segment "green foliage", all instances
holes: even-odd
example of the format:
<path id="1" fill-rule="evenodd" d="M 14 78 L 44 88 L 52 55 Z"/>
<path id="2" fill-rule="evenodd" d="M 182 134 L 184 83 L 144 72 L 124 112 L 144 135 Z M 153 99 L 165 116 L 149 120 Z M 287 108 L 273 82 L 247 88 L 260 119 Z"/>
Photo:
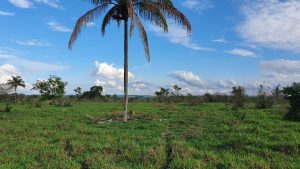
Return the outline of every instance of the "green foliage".
<path id="1" fill-rule="evenodd" d="M 288 86 L 283 88 L 283 93 L 284 93 L 286 98 L 289 102 L 291 107 L 290 108 L 289 112 L 286 116 L 286 118 L 293 120 L 300 120 L 300 83 L 293 83 L 293 85 L 292 86 Z"/>
<path id="2" fill-rule="evenodd" d="M 90 91 L 85 91 L 82 95 L 83 98 L 88 99 L 93 99 L 98 98 L 102 96 L 103 88 L 102 86 L 92 86 L 90 89 Z"/>
<path id="3" fill-rule="evenodd" d="M 79 100 L 82 94 L 82 88 L 80 87 L 76 87 L 78 88 L 74 89 L 74 91 L 76 95 L 76 96 Z"/>
<path id="4" fill-rule="evenodd" d="M 48 103 L 51 105 L 53 105 L 57 107 L 71 107 L 72 105 L 72 103 L 70 99 L 66 98 L 58 98 L 53 100 L 52 100 Z"/>
<path id="5" fill-rule="evenodd" d="M 32 90 L 38 90 L 43 98 L 46 99 L 53 99 L 62 97 L 65 93 L 65 88 L 67 84 L 67 82 L 62 81 L 62 79 L 61 78 L 57 76 L 52 75 L 46 80 L 37 80 L 35 84 L 33 84 L 33 86 Z"/>
<path id="6" fill-rule="evenodd" d="M 162 87 L 160 87 L 160 89 L 154 93 L 156 95 L 159 102 L 162 102 L 168 99 L 170 92 L 170 90 Z"/>
<path id="7" fill-rule="evenodd" d="M 245 102 L 245 89 L 243 87 L 239 86 L 235 87 L 233 87 L 232 90 L 231 95 L 232 93 L 231 101 L 233 105 L 233 107 L 231 108 L 235 109 L 243 107 Z"/>
<path id="8" fill-rule="evenodd" d="M 240 109 L 233 109 L 232 111 L 233 115 L 238 119 L 236 120 L 243 121 L 244 121 L 244 120 L 246 117 L 246 113 L 243 111 L 238 110 Z"/>
<path id="9" fill-rule="evenodd" d="M 11 112 L 12 107 L 10 102 L 7 102 L 5 103 L 4 112 Z"/>
<path id="10" fill-rule="evenodd" d="M 268 95 L 266 91 L 264 89 L 263 85 L 260 85 L 260 86 L 256 99 L 256 108 L 261 109 L 266 109 L 271 108 L 273 104 L 273 100 L 272 96 Z"/>

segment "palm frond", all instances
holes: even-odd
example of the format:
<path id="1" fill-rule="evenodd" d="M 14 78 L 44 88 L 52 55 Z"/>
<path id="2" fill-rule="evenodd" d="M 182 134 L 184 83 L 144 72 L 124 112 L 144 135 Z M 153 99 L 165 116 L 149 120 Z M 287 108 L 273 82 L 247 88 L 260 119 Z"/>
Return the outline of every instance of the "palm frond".
<path id="1" fill-rule="evenodd" d="M 191 33 L 192 29 L 191 25 L 187 18 L 177 9 L 172 5 L 169 5 L 169 2 L 167 3 L 166 4 L 167 0 L 165 3 L 155 2 L 150 4 L 152 4 L 156 6 L 171 19 L 175 21 L 175 23 L 179 24 L 185 27 L 186 27 L 188 33 Z"/>
<path id="2" fill-rule="evenodd" d="M 73 44 L 76 40 L 78 36 L 81 32 L 82 28 L 83 27 L 87 26 L 88 23 L 92 21 L 97 17 L 108 7 L 109 3 L 112 0 L 106 0 L 107 3 L 105 3 L 101 5 L 94 8 L 86 13 L 78 19 L 75 26 L 69 41 L 68 48 L 71 49 L 72 49 Z"/>
<path id="3" fill-rule="evenodd" d="M 153 23 L 157 26 L 161 28 L 166 32 L 168 32 L 168 25 L 166 20 L 163 14 L 159 8 L 155 5 L 151 3 L 138 3 L 140 4 L 136 6 L 136 8 L 138 11 L 140 16 L 144 18 L 152 23 Z"/>
<path id="4" fill-rule="evenodd" d="M 103 37 L 104 36 L 106 28 L 106 27 L 110 22 L 113 16 L 117 10 L 118 6 L 115 6 L 111 8 L 106 14 L 103 19 L 101 29 Z M 116 19 L 117 23 L 118 23 L 118 22 Z"/>
<path id="5" fill-rule="evenodd" d="M 148 42 L 147 34 L 141 21 L 137 14 L 135 14 L 135 18 L 138 29 L 141 37 L 144 48 L 145 53 L 147 61 L 150 62 L 150 52 Z"/>

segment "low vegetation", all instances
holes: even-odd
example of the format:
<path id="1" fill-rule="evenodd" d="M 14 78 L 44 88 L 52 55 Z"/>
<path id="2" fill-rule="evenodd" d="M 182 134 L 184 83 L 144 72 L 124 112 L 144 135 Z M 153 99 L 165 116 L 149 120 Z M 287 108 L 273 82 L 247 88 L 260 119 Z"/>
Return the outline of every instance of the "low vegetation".
<path id="1" fill-rule="evenodd" d="M 298 168 L 300 163 L 299 151 L 300 147 L 300 124 L 283 119 L 285 105 L 278 105 L 270 109 L 256 109 L 255 103 L 247 103 L 239 110 L 246 115 L 242 119 L 230 109 L 226 111 L 224 103 L 205 103 L 193 106 L 189 106 L 184 103 L 147 103 L 137 102 L 130 104 L 130 110 L 135 112 L 129 122 L 114 122 L 100 123 L 92 120 L 87 115 L 97 119 L 122 117 L 122 105 L 117 102 L 101 102 L 81 101 L 69 107 L 59 107 L 43 102 L 41 107 L 33 107 L 29 104 L 15 104 L 10 112 L 0 112 L 0 119 L 0 168 L 115 168 L 205 168 Z"/>

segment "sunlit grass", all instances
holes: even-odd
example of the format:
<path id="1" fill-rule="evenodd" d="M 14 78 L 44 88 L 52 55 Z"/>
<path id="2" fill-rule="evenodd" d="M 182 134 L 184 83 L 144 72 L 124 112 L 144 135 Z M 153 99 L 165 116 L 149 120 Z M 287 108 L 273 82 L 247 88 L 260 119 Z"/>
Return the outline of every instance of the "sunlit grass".
<path id="1" fill-rule="evenodd" d="M 122 112 L 122 103 L 114 103 L 79 102 L 70 107 L 57 107 L 44 103 L 40 109 L 27 105 L 15 105 L 10 113 L 0 112 L 0 168 L 148 168 L 255 168 L 298 168 L 300 164 L 300 124 L 282 119 L 283 106 L 278 106 L 272 109 L 256 110 L 254 104 L 247 104 L 245 108 L 240 111 L 246 112 L 246 118 L 242 121 L 232 114 L 231 110 L 227 110 L 223 103 L 212 103 L 195 106 L 188 106 L 184 104 L 134 103 L 130 105 L 130 109 L 136 112 L 138 118 L 128 122 L 115 122 L 98 124 L 91 121 L 86 114 L 96 117 L 107 117 L 113 113 L 117 114 Z"/>

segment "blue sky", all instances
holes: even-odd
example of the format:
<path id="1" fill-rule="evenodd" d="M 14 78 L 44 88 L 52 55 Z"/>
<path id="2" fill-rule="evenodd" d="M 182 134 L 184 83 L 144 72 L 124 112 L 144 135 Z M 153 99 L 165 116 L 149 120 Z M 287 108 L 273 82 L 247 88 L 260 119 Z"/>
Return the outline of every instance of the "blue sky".
<path id="1" fill-rule="evenodd" d="M 255 93 L 259 84 L 272 87 L 278 84 L 287 85 L 294 81 L 300 81 L 300 62 L 299 58 L 300 44 L 300 0 L 252 0 L 183 0 L 174 2 L 175 6 L 185 14 L 192 24 L 192 36 L 187 35 L 185 30 L 169 21 L 169 33 L 164 33 L 156 27 L 145 21 L 143 23 L 147 31 L 151 57 L 151 62 L 147 63 L 138 31 L 136 29 L 129 43 L 130 94 L 152 94 L 159 86 L 169 87 L 174 84 L 179 84 L 185 93 L 201 94 L 207 92 L 228 92 L 232 86 L 239 85 L 245 86 L 250 94 Z M 27 83 L 26 89 L 22 89 L 22 93 L 35 93 L 30 90 L 32 84 L 38 79 L 45 79 L 50 75 L 57 75 L 69 83 L 67 89 L 67 94 L 74 94 L 73 89 L 79 86 L 86 90 L 95 84 L 104 86 L 106 94 L 122 94 L 123 40 L 123 28 L 111 23 L 107 28 L 106 35 L 102 37 L 100 28 L 102 17 L 100 17 L 83 30 L 72 50 L 67 50 L 67 43 L 76 20 L 93 6 L 81 0 L 76 1 L 56 0 L 1 0 L 0 5 L 0 83 L 4 82 L 12 75 L 21 75 Z"/>

